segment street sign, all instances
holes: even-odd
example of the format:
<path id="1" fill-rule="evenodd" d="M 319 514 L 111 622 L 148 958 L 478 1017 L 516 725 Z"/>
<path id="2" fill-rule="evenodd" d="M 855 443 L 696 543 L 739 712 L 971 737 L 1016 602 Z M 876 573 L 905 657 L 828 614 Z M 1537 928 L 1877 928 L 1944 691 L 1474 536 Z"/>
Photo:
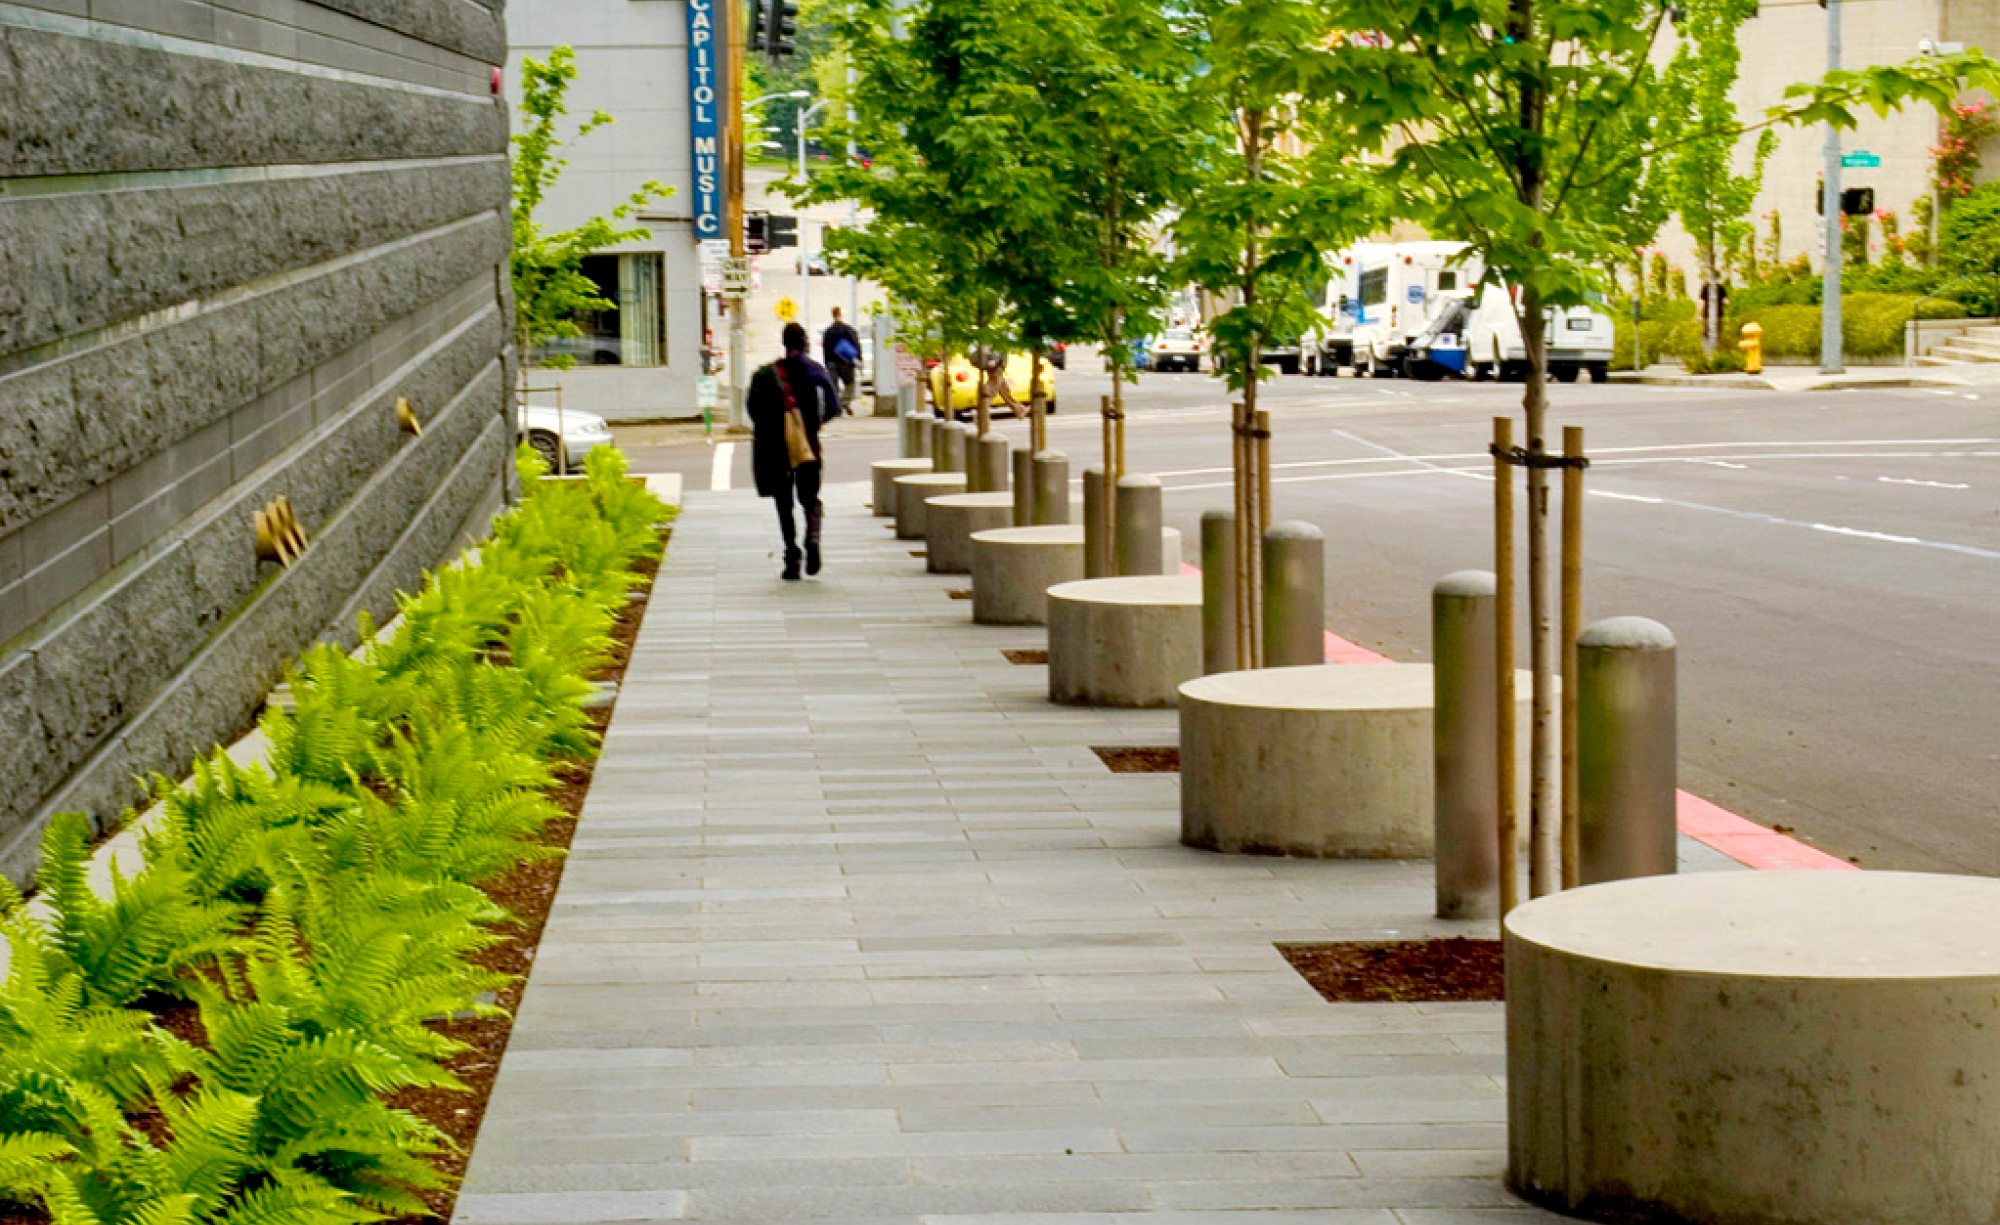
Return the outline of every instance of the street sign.
<path id="1" fill-rule="evenodd" d="M 790 297 L 783 297 L 775 305 L 775 312 L 778 318 L 785 322 L 789 323 L 793 321 L 797 313 L 797 305 Z"/>
<path id="2" fill-rule="evenodd" d="M 1846 168 L 1878 168 L 1882 165 L 1880 156 L 1867 151 L 1859 151 L 1842 156 L 1841 165 Z"/>
<path id="3" fill-rule="evenodd" d="M 751 259 L 747 256 L 734 256 L 724 259 L 722 266 L 722 292 L 725 297 L 742 297 L 750 293 L 752 276 L 751 269 Z"/>

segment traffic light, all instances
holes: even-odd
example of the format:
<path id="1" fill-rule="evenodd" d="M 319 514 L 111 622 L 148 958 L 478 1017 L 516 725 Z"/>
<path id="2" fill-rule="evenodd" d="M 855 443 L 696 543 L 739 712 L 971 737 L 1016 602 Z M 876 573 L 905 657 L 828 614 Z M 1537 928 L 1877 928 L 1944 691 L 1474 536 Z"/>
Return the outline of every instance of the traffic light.
<path id="1" fill-rule="evenodd" d="M 766 0 L 768 8 L 763 17 L 761 43 L 768 57 L 773 61 L 796 54 L 797 19 L 799 7 L 796 0 Z"/>
<path id="2" fill-rule="evenodd" d="M 1863 216 L 1872 215 L 1875 210 L 1875 193 L 1872 187 L 1843 188 L 1841 195 L 1841 212 L 1848 216 Z M 1815 191 L 1816 213 L 1824 217 L 1824 191 Z"/>
<path id="3" fill-rule="evenodd" d="M 744 216 L 745 233 L 744 238 L 744 249 L 747 254 L 761 254 L 770 249 L 771 216 L 765 212 L 746 212 Z"/>
<path id="4" fill-rule="evenodd" d="M 749 31 L 746 46 L 753 50 L 763 50 L 767 41 L 767 25 L 766 6 L 769 0 L 750 0 L 750 10 Z"/>
<path id="5" fill-rule="evenodd" d="M 790 215 L 766 215 L 765 241 L 768 249 L 774 250 L 781 248 L 798 246 L 797 217 Z"/>

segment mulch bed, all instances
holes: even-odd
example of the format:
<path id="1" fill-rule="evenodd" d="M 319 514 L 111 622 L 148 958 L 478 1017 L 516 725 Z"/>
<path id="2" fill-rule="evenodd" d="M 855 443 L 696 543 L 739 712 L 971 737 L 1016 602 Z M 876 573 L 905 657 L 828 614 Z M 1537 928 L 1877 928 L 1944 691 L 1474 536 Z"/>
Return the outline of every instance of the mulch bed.
<path id="1" fill-rule="evenodd" d="M 1136 746 L 1120 747 L 1092 746 L 1092 750 L 1113 773 L 1178 773 L 1180 769 L 1180 754 L 1177 746 Z"/>
<path id="2" fill-rule="evenodd" d="M 1504 967 L 1501 941 L 1457 937 L 1432 940 L 1277 945 L 1279 952 L 1329 1002 L 1418 1002 L 1497 1001 L 1504 999 Z"/>

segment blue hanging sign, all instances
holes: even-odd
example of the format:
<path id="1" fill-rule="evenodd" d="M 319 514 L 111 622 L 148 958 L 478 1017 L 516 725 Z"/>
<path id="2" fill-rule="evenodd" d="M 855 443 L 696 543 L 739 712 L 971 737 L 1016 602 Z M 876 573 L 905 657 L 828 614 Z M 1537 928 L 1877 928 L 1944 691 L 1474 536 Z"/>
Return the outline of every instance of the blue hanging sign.
<path id="1" fill-rule="evenodd" d="M 697 239 L 725 239 L 723 228 L 723 198 L 719 116 L 721 84 L 719 42 L 716 36 L 715 0 L 688 0 L 688 61 L 692 180 L 692 219 Z"/>

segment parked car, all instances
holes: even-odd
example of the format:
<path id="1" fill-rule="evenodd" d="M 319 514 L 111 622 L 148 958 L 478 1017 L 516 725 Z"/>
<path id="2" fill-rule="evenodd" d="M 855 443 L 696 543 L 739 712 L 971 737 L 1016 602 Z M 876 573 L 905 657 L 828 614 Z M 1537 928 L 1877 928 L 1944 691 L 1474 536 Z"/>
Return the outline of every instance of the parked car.
<path id="1" fill-rule="evenodd" d="M 560 409 L 555 406 L 531 404 L 517 409 L 517 435 L 535 450 L 555 474 L 580 471 L 589 452 L 597 447 L 611 444 L 613 440 L 608 424 L 600 415 L 574 408 Z"/>
<path id="2" fill-rule="evenodd" d="M 975 413 L 978 389 L 978 371 L 963 354 L 954 354 L 946 366 L 933 365 L 929 372 L 933 402 L 941 416 L 947 404 L 954 417 L 965 418 Z M 989 400 L 989 411 L 997 414 L 1012 413 L 1028 409 L 1031 397 L 1029 386 L 1032 362 L 1026 353 L 1006 354 L 1001 372 L 1006 393 L 1012 404 L 996 392 Z M 1044 364 L 1039 385 L 1047 413 L 1056 413 L 1055 392 L 1049 368 Z"/>
<path id="3" fill-rule="evenodd" d="M 1199 372 L 1207 347 L 1206 336 L 1197 329 L 1175 327 L 1166 329 L 1150 346 L 1151 367 L 1155 370 L 1185 370 Z"/>

